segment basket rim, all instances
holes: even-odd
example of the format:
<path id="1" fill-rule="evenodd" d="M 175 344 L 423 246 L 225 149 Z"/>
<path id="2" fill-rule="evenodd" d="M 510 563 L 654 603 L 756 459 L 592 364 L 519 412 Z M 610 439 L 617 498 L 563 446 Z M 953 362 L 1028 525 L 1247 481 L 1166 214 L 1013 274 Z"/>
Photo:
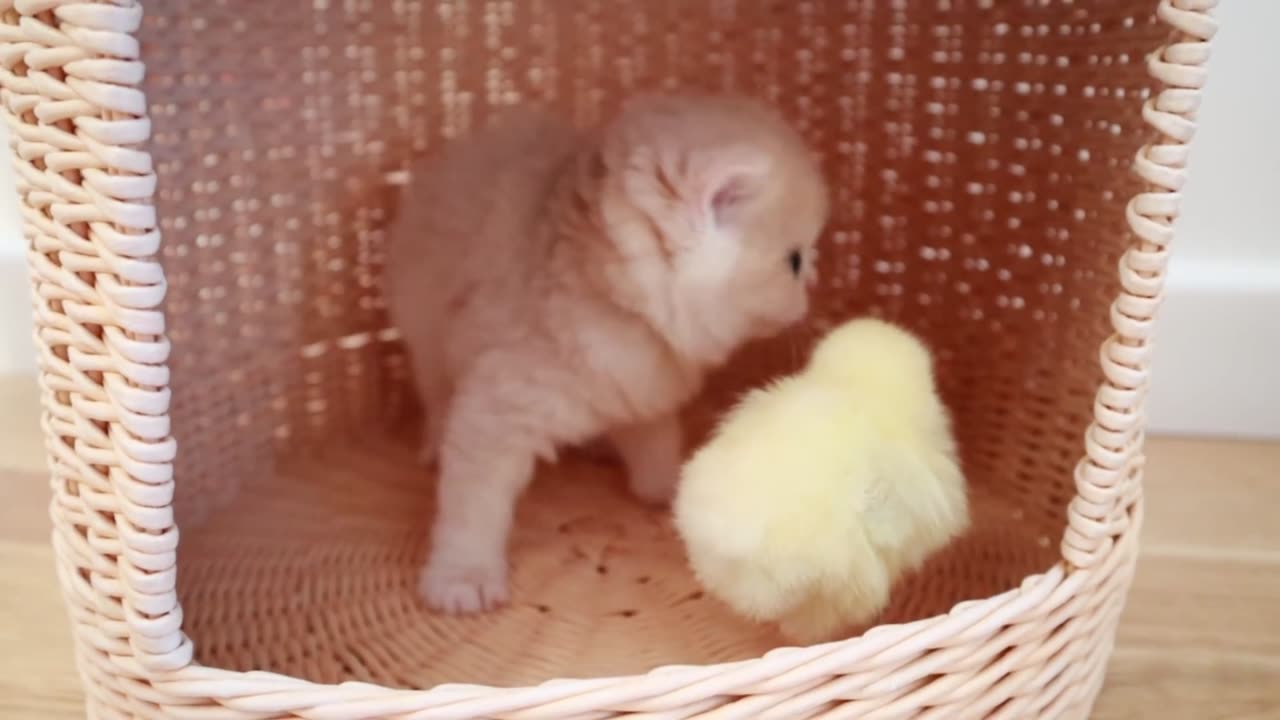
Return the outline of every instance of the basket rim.
<path id="1" fill-rule="evenodd" d="M 196 665 L 176 593 L 176 527 L 172 515 L 174 441 L 169 434 L 168 343 L 164 338 L 164 272 L 157 259 L 160 240 L 154 206 L 155 174 L 145 144 L 151 132 L 141 80 L 144 67 L 135 34 L 141 25 L 142 6 L 135 0 L 96 4 L 67 0 L 0 0 L 0 97 L 11 138 L 26 236 L 34 230 L 64 238 L 69 222 L 86 222 L 116 256 L 104 285 L 81 288 L 33 248 L 28 254 L 32 274 L 94 300 L 108 312 L 101 344 L 119 373 L 95 384 L 65 360 L 43 353 L 41 379 L 50 465 L 111 491 L 128 512 L 111 530 L 121 533 L 121 617 L 104 614 L 91 599 L 103 592 L 77 573 L 76 558 L 93 555 L 83 534 L 69 527 L 56 495 L 52 503 L 56 565 L 81 646 L 106 651 L 105 670 L 78 652 L 82 674 L 89 683 L 99 671 L 124 677 L 177 705 L 213 701 L 236 713 L 271 713 L 308 709 L 308 717 L 338 717 L 340 710 L 446 718 L 465 708 L 488 713 L 538 709 L 525 717 L 551 717 L 546 712 L 587 708 L 584 698 L 598 697 L 617 704 L 680 694 L 693 701 L 746 686 L 767 688 L 782 668 L 842 666 L 895 648 L 901 653 L 946 628 L 949 638 L 983 622 L 1042 609 L 1055 597 L 1067 602 L 1084 584 L 1127 583 L 1121 568 L 1134 561 L 1141 514 L 1143 414 L 1153 323 L 1161 292 L 1201 89 L 1205 85 L 1208 47 L 1218 25 L 1210 13 L 1218 0 L 1151 0 L 1173 36 L 1147 57 L 1147 67 L 1160 89 L 1142 105 L 1151 138 L 1137 150 L 1133 168 L 1147 186 L 1126 205 L 1125 219 L 1133 239 L 1118 266 L 1121 291 L 1110 309 L 1113 333 L 1099 348 L 1102 375 L 1075 480 L 1058 562 L 1002 594 L 958 603 L 948 613 L 903 624 L 877 626 L 858 638 L 815 646 L 779 648 L 757 659 L 712 665 L 659 668 L 641 675 L 599 679 L 559 679 L 520 689 L 448 684 L 422 690 L 397 690 L 356 682 L 326 685 L 264 672 L 241 673 Z M 101 473 L 59 437 L 95 432 L 87 418 L 113 416 L 123 432 L 103 441 L 118 450 L 120 473 Z M 22 161 L 35 144 L 92 153 L 109 172 L 86 168 L 81 185 L 68 184 L 57 172 L 33 170 Z M 68 388 L 66 377 L 92 384 L 93 403 L 74 407 L 53 397 Z M 71 50 L 84 54 L 73 77 L 58 79 L 37 69 L 62 63 Z M 31 197 L 42 184 L 41 172 L 60 178 L 67 200 Z M 76 102 L 43 102 L 57 86 Z M 126 629 L 127 644 L 107 636 L 104 625 Z M 45 323 L 61 333 L 55 318 L 39 316 L 36 342 Z M 114 291 L 127 287 L 131 293 L 126 305 Z M 56 127 L 63 120 L 74 125 L 74 135 Z M 19 63 L 33 69 L 32 74 L 14 72 Z"/>
<path id="2" fill-rule="evenodd" d="M 167 673 L 149 674 L 138 664 L 130 663 L 130 669 L 176 699 L 233 701 L 236 710 L 254 713 L 275 713 L 323 704 L 324 713 L 308 712 L 307 717 L 413 717 L 412 712 L 429 710 L 431 718 L 460 720 L 496 716 L 537 708 L 537 717 L 571 717 L 607 705 L 637 712 L 659 711 L 725 694 L 772 694 L 833 676 L 837 669 L 878 659 L 889 666 L 920 653 L 942 649 L 957 636 L 988 633 L 1052 614 L 1072 601 L 1101 601 L 1118 596 L 1105 590 L 1128 584 L 1127 570 L 1135 563 L 1142 512 L 1142 497 L 1134 495 L 1125 513 L 1127 529 L 1118 539 L 1117 549 L 1092 568 L 1070 568 L 1061 559 L 1043 573 L 1026 577 L 1019 586 L 987 598 L 962 601 L 943 614 L 906 623 L 877 625 L 858 637 L 815 645 L 779 647 L 757 658 L 702 665 L 660 666 L 644 673 L 593 678 L 556 678 L 534 685 L 516 686 L 446 683 L 423 689 L 400 689 L 356 681 L 320 683 L 272 672 L 227 670 L 193 663 Z M 298 693 L 314 693 L 323 699 L 300 703 Z M 1088 586 L 1100 591 L 1083 596 L 1077 592 Z"/>

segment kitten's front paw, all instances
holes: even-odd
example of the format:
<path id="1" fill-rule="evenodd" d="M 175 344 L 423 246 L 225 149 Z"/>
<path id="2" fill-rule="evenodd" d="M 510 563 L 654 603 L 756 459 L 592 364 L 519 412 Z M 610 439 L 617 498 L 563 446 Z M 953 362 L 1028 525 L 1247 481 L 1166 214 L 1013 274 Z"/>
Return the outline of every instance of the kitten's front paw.
<path id="1" fill-rule="evenodd" d="M 436 561 L 428 564 L 420 578 L 419 591 L 433 610 L 453 615 L 488 612 L 505 605 L 509 599 L 505 566 L 500 563 L 476 563 L 472 564 L 444 563 Z"/>
<path id="2" fill-rule="evenodd" d="M 640 473 L 633 473 L 629 478 L 629 487 L 633 495 L 644 503 L 657 506 L 662 506 L 670 504 L 674 497 L 679 476 L 678 469 L 673 468 L 669 471 L 651 471 Z"/>

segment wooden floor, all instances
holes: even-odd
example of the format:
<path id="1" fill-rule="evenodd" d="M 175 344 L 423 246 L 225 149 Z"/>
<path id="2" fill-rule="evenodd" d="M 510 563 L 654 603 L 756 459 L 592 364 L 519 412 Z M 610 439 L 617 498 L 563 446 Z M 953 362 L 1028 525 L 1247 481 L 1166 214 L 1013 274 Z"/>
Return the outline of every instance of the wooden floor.
<path id="1" fill-rule="evenodd" d="M 1102 719 L 1243 720 L 1280 718 L 1280 466 L 1280 445 L 1160 439 L 1151 441 L 1148 477 L 1148 508 L 1141 564 L 1121 628 L 1107 683 L 1093 717 Z M 47 493 L 39 436 L 34 419 L 35 395 L 27 383 L 0 382 L 0 601 L 0 719 L 83 717 L 79 684 L 71 659 L 71 639 L 52 571 L 52 553 L 48 546 Z"/>

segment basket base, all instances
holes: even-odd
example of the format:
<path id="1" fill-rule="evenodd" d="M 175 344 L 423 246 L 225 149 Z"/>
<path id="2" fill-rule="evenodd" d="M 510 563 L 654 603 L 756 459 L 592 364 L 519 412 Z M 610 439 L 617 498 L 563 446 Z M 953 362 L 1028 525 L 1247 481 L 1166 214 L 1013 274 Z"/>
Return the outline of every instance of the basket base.
<path id="1" fill-rule="evenodd" d="M 543 472 L 520 506 L 512 544 L 512 606 L 493 614 L 459 618 L 439 616 L 426 609 L 415 592 L 432 510 L 429 473 L 415 465 L 410 445 L 383 438 L 356 449 L 346 448 L 278 472 L 274 477 L 243 479 L 237 501 L 182 537 L 179 586 L 187 629 L 203 664 L 235 670 L 268 670 L 326 683 L 356 680 L 403 688 L 425 688 L 445 681 L 522 686 L 560 677 L 588 677 L 638 673 L 667 664 L 704 664 L 756 657 L 784 643 L 773 629 L 739 620 L 718 602 L 702 594 L 690 573 L 666 513 L 643 507 L 626 494 L 618 468 L 572 456 Z M 941 613 L 960 600 L 990 596 L 1016 586 L 1026 575 L 1044 570 L 1057 559 L 1049 522 L 1025 522 L 1015 504 L 978 487 L 973 490 L 974 529 L 900 585 L 883 621 L 902 622 Z"/>

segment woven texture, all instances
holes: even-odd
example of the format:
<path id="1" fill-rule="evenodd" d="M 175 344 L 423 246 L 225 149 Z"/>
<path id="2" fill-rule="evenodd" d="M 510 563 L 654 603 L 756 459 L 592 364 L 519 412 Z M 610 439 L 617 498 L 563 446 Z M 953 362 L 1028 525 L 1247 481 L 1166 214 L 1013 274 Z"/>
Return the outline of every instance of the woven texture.
<path id="1" fill-rule="evenodd" d="M 144 12 L 136 0 L 0 0 L 0 99 L 9 131 L 30 263 L 50 463 L 55 549 L 91 710 L 97 717 L 308 718 L 968 718 L 1085 717 L 1100 685 L 1134 562 L 1141 514 L 1142 423 L 1153 316 L 1158 305 L 1213 24 L 1210 0 L 851 0 L 825 2 L 581 0 L 368 0 L 152 2 Z M 665 516 L 635 506 L 619 488 L 618 469 L 581 457 L 545 470 L 522 506 L 514 543 L 513 608 L 488 616 L 452 620 L 427 613 L 413 593 L 430 512 L 431 478 L 411 462 L 414 414 L 403 355 L 379 297 L 383 226 L 395 209 L 383 175 L 514 103 L 549 104 L 583 125 L 597 122 L 635 90 L 683 87 L 748 91 L 776 103 L 822 153 L 836 193 L 812 322 L 805 328 L 742 353 L 688 413 L 695 433 L 743 388 L 795 364 L 818 332 L 853 314 L 880 314 L 921 333 L 933 346 L 973 492 L 975 529 L 897 589 L 883 624 L 837 644 L 782 650 L 769 630 L 742 624 L 697 591 Z"/>

